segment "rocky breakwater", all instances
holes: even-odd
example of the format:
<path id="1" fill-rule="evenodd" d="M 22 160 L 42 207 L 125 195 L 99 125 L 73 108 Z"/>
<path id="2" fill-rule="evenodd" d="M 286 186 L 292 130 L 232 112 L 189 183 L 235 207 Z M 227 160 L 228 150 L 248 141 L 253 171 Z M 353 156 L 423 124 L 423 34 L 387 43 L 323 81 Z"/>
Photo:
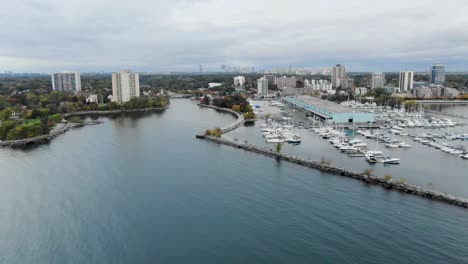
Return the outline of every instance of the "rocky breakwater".
<path id="1" fill-rule="evenodd" d="M 31 138 L 22 139 L 18 140 L 0 141 L 0 147 L 19 147 L 37 143 L 44 142 L 48 141 L 64 133 L 69 130 L 72 126 L 72 124 L 68 123 L 60 123 L 48 134 L 35 137 Z"/>
<path id="2" fill-rule="evenodd" d="M 236 121 L 222 128 L 221 127 L 221 132 L 224 134 L 236 129 L 244 124 L 245 120 L 243 115 L 230 109 L 217 107 L 215 106 L 197 103 L 198 106 L 209 108 L 225 112 L 230 113 L 237 117 Z M 202 138 L 205 136 L 204 132 L 196 135 L 197 138 Z"/>
<path id="3" fill-rule="evenodd" d="M 208 136 L 204 136 L 200 138 L 216 143 L 229 146 L 260 154 L 280 160 L 282 160 L 316 169 L 326 173 L 355 179 L 370 184 L 378 185 L 389 190 L 395 190 L 403 193 L 410 194 L 433 200 L 435 200 L 465 208 L 468 208 L 468 199 L 458 197 L 445 193 L 434 191 L 410 184 L 395 182 L 374 176 L 361 173 L 351 170 L 330 165 L 321 162 L 313 161 L 302 158 L 280 153 L 277 152 L 271 149 L 262 148 L 249 144 L 245 144 L 225 139 Z"/>

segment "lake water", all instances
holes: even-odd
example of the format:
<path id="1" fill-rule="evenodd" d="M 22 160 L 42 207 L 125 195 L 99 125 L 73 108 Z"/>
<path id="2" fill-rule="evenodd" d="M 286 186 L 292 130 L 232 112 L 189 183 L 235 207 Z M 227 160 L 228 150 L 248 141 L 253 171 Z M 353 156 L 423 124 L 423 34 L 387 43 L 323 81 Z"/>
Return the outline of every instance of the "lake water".
<path id="1" fill-rule="evenodd" d="M 163 113 L 122 115 L 100 118 L 105 124 L 72 130 L 49 143 L 22 150 L 0 149 L 0 263 L 429 263 L 468 263 L 468 210 L 363 184 L 354 180 L 321 173 L 317 171 L 240 150 L 195 139 L 195 133 L 234 121 L 232 116 L 201 108 L 187 100 L 173 100 L 170 109 Z M 312 147 L 308 152 L 318 151 Z"/>

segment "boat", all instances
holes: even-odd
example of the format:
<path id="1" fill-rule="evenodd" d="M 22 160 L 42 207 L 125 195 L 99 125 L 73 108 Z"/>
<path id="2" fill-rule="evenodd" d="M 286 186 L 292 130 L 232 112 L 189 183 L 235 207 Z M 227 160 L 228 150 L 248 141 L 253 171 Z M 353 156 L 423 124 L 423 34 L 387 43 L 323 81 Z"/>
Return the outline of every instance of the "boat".
<path id="1" fill-rule="evenodd" d="M 400 147 L 399 144 L 391 143 L 387 143 L 389 144 L 385 144 L 385 147 L 390 148 L 399 148 Z"/>
<path id="2" fill-rule="evenodd" d="M 410 148 L 411 146 L 411 145 L 405 142 L 400 142 L 399 145 L 400 148 Z"/>
<path id="3" fill-rule="evenodd" d="M 464 153 L 466 154 L 461 155 L 459 156 L 463 159 L 464 159 L 468 160 L 468 153 Z"/>
<path id="4" fill-rule="evenodd" d="M 269 143 L 284 143 L 285 141 L 283 139 L 279 138 L 269 138 L 271 139 L 267 139 L 266 142 Z"/>
<path id="5" fill-rule="evenodd" d="M 377 162 L 384 164 L 391 164 L 393 165 L 400 164 L 400 159 L 396 158 L 388 157 L 384 157 L 376 160 L 379 161 Z"/>
<path id="6" fill-rule="evenodd" d="M 293 136 L 285 138 L 285 141 L 289 143 L 297 143 L 295 144 L 301 143 L 302 140 L 300 136 L 296 135 L 293 135 Z"/>
<path id="7" fill-rule="evenodd" d="M 369 154 L 365 154 L 366 161 L 370 163 L 374 164 L 378 162 L 375 155 Z"/>

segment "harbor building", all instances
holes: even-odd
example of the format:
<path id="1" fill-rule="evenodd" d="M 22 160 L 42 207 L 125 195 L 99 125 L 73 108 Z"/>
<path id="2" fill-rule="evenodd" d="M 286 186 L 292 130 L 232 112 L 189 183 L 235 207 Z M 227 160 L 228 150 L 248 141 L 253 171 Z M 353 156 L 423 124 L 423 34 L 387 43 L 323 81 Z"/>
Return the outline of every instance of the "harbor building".
<path id="1" fill-rule="evenodd" d="M 262 97 L 266 98 L 268 95 L 268 87 L 269 83 L 268 79 L 261 77 L 263 78 L 258 79 L 257 82 L 257 95 L 258 97 Z"/>
<path id="2" fill-rule="evenodd" d="M 133 72 L 129 70 L 125 70 L 112 74 L 112 92 L 113 94 L 112 101 L 119 103 L 124 103 L 130 101 L 131 98 L 140 96 L 139 74 Z"/>
<path id="3" fill-rule="evenodd" d="M 385 74 L 380 72 L 374 72 L 373 74 L 372 72 L 371 85 L 371 89 L 381 88 L 385 87 Z"/>
<path id="4" fill-rule="evenodd" d="M 332 68 L 332 74 L 331 79 L 333 88 L 338 88 L 341 84 L 341 79 L 345 77 L 346 77 L 346 67 L 341 65 L 342 64 L 338 64 Z"/>
<path id="5" fill-rule="evenodd" d="M 76 92 L 81 91 L 81 82 L 80 73 L 78 72 L 72 72 L 68 73 L 54 73 L 51 75 L 52 81 L 52 87 L 54 91 L 72 91 Z"/>
<path id="6" fill-rule="evenodd" d="M 289 96 L 283 98 L 283 102 L 295 108 L 299 109 L 316 117 L 318 117 L 328 123 L 333 124 L 355 124 L 353 123 L 362 124 L 367 124 L 375 122 L 375 117 L 374 113 L 368 112 L 361 110 L 356 110 L 349 107 L 315 97 L 302 95 L 295 97 Z"/>
<path id="7" fill-rule="evenodd" d="M 413 84 L 414 72 L 410 71 L 402 71 L 404 72 L 400 72 L 399 81 L 399 87 L 401 92 L 406 92 L 412 89 L 413 89 Z"/>
<path id="8" fill-rule="evenodd" d="M 446 75 L 445 65 L 442 63 L 434 63 L 431 65 L 430 74 L 430 84 L 440 85 L 444 85 L 445 81 L 445 73 Z"/>

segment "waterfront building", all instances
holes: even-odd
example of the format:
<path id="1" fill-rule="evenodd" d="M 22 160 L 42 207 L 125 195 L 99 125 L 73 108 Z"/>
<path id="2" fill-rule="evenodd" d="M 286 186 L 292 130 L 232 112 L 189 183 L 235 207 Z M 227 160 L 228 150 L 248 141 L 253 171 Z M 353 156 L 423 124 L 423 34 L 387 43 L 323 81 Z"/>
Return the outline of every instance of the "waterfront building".
<path id="1" fill-rule="evenodd" d="M 296 78 L 294 77 L 288 77 L 284 76 L 282 77 L 276 78 L 276 84 L 278 89 L 291 88 L 296 88 Z"/>
<path id="2" fill-rule="evenodd" d="M 399 79 L 399 87 L 401 92 L 405 92 L 411 90 L 412 88 L 413 90 L 414 72 L 410 71 L 402 71 L 404 72 L 400 72 Z"/>
<path id="3" fill-rule="evenodd" d="M 68 73 L 54 73 L 51 75 L 52 81 L 52 87 L 54 91 L 72 91 L 76 92 L 81 91 L 81 82 L 80 73 L 78 72 L 72 72 Z"/>
<path id="4" fill-rule="evenodd" d="M 413 95 L 417 98 L 425 99 L 430 98 L 434 95 L 433 94 L 431 88 L 427 87 L 417 87 L 412 90 L 412 95 Z"/>
<path id="5" fill-rule="evenodd" d="M 264 98 L 268 96 L 268 79 L 267 79 L 263 77 L 257 80 L 257 96 L 260 97 L 264 97 Z"/>
<path id="6" fill-rule="evenodd" d="M 238 77 L 234 77 L 234 85 L 235 87 L 244 86 L 245 82 L 245 77 L 243 76 L 236 76 Z"/>
<path id="7" fill-rule="evenodd" d="M 368 91 L 368 89 L 364 87 L 356 87 L 354 91 L 355 95 L 366 95 Z"/>
<path id="8" fill-rule="evenodd" d="M 139 74 L 133 72 L 129 70 L 125 70 L 112 74 L 112 90 L 113 94 L 112 101 L 119 103 L 124 103 L 130 101 L 131 98 L 140 96 Z"/>
<path id="9" fill-rule="evenodd" d="M 371 89 L 380 88 L 386 87 L 385 86 L 386 81 L 385 78 L 385 74 L 380 72 L 374 72 L 373 74 L 372 72 L 371 85 Z"/>
<path id="10" fill-rule="evenodd" d="M 338 64 L 332 68 L 332 75 L 331 80 L 333 88 L 336 88 L 340 86 L 341 85 L 340 80 L 345 77 L 346 77 L 346 67 L 341 65 L 342 64 Z"/>
<path id="11" fill-rule="evenodd" d="M 269 87 L 267 88 L 272 89 L 273 89 L 276 83 L 276 76 L 274 75 L 264 75 L 264 78 L 268 80 L 268 85 Z"/>
<path id="12" fill-rule="evenodd" d="M 317 97 L 307 96 L 302 95 L 296 97 L 288 96 L 283 98 L 283 102 L 294 107 L 318 117 L 330 124 L 334 123 L 338 124 L 349 123 L 371 123 L 375 121 L 375 117 L 374 113 L 363 111 L 356 110 L 327 100 L 323 100 Z"/>
<path id="13" fill-rule="evenodd" d="M 434 63 L 431 65 L 430 74 L 430 84 L 443 85 L 444 85 L 445 81 L 445 76 L 446 72 L 445 69 L 445 65 L 442 63 Z"/>
<path id="14" fill-rule="evenodd" d="M 339 80 L 340 85 L 342 89 L 349 89 L 353 87 L 353 82 L 355 81 L 351 78 L 346 76 L 340 79 Z"/>

